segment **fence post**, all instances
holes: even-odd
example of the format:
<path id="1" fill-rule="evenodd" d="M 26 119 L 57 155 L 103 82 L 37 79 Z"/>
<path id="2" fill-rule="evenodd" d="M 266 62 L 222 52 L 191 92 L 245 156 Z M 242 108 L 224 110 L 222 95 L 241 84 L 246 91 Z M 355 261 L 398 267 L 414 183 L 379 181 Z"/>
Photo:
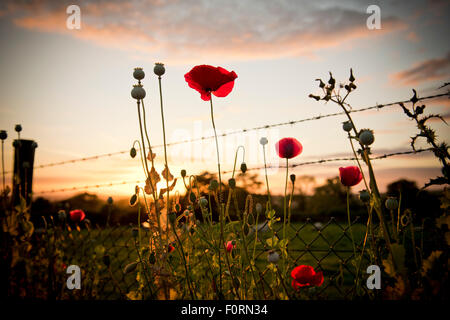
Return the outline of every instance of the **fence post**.
<path id="1" fill-rule="evenodd" d="M 35 149 L 37 148 L 37 143 L 32 140 L 17 139 L 13 141 L 14 153 L 14 165 L 13 182 L 12 203 L 13 207 L 19 204 L 22 196 L 25 199 L 27 207 L 31 206 L 32 189 L 33 172 Z"/>

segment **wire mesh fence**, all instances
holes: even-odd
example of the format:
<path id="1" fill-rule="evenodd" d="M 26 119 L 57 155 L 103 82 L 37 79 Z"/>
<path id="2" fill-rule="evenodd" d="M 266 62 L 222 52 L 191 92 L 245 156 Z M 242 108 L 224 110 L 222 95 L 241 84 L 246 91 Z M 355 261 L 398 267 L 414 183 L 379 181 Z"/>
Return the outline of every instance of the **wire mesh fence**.
<path id="1" fill-rule="evenodd" d="M 128 293 L 139 290 L 139 283 L 135 272 L 125 273 L 124 270 L 129 264 L 139 260 L 139 241 L 132 225 L 105 227 L 84 225 L 72 227 L 62 224 L 46 230 L 37 230 L 34 240 L 42 252 L 36 254 L 35 262 L 41 266 L 32 266 L 36 270 L 34 283 L 40 283 L 41 290 L 46 292 L 47 297 L 52 296 L 57 299 L 97 299 L 106 300 L 129 299 Z M 310 265 L 317 271 L 322 271 L 324 275 L 324 283 L 319 287 L 306 289 L 317 299 L 351 299 L 355 294 L 367 296 L 370 292 L 355 292 L 355 280 L 357 272 L 362 280 L 367 266 L 372 264 L 372 259 L 368 253 L 368 244 L 364 242 L 367 228 L 357 218 L 352 223 L 352 230 L 356 245 L 356 259 L 355 257 L 348 225 L 331 218 L 325 223 L 314 222 L 310 219 L 290 224 L 287 233 L 288 240 L 287 254 L 288 267 L 285 286 L 289 286 L 290 271 L 294 265 Z M 262 297 L 270 299 L 274 296 L 272 291 L 281 288 L 274 288 L 272 279 L 281 268 L 274 270 L 274 264 L 268 262 L 267 255 L 270 248 L 266 240 L 271 237 L 279 238 L 283 225 L 279 223 L 273 227 L 273 233 L 268 231 L 266 225 L 263 223 L 250 230 L 247 239 L 250 255 L 254 255 L 253 271 L 249 265 L 242 266 L 243 277 L 250 277 L 250 273 L 254 271 L 256 286 L 262 290 Z M 71 264 L 81 267 L 81 290 L 69 290 L 66 285 L 67 275 L 66 268 Z M 200 258 L 188 266 L 192 272 L 203 272 L 204 265 L 211 264 L 211 256 L 203 253 L 211 249 L 204 246 L 198 246 L 192 249 L 198 251 Z M 140 232 L 141 246 L 148 245 L 151 234 L 147 229 L 141 228 Z M 225 290 L 225 297 L 231 297 L 233 288 L 231 286 Z M 50 268 L 44 264 L 58 266 L 49 272 Z M 207 279 L 209 274 L 199 275 Z"/>

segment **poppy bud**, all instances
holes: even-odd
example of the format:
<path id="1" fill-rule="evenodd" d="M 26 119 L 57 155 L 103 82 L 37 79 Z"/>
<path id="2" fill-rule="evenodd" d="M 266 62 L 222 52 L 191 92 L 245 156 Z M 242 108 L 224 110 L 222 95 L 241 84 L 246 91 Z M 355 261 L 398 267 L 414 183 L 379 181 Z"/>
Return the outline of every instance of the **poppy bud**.
<path id="1" fill-rule="evenodd" d="M 243 174 L 245 174 L 246 170 L 247 172 L 247 167 L 245 162 L 242 162 L 240 168 Z"/>
<path id="2" fill-rule="evenodd" d="M 194 193 L 192 192 L 191 192 L 189 197 L 191 198 L 189 198 L 192 203 L 194 203 L 196 201 L 196 197 Z"/>
<path id="3" fill-rule="evenodd" d="M 309 97 L 315 99 L 317 101 L 319 101 L 320 100 L 320 96 L 315 95 L 311 94 L 307 97 Z"/>
<path id="4" fill-rule="evenodd" d="M 353 129 L 353 125 L 352 125 L 351 121 L 345 121 L 347 122 L 343 122 L 343 130 L 347 132 L 349 132 Z"/>
<path id="5" fill-rule="evenodd" d="M 203 207 L 206 207 L 208 205 L 208 201 L 205 197 L 201 197 L 199 200 L 199 204 Z"/>
<path id="6" fill-rule="evenodd" d="M 274 263 L 278 262 L 280 257 L 278 253 L 276 251 L 272 250 L 271 249 L 268 253 L 267 260 L 269 261 L 267 262 Z"/>
<path id="7" fill-rule="evenodd" d="M 365 203 L 369 202 L 370 198 L 370 194 L 367 190 L 364 190 L 360 191 L 359 195 L 360 199 L 363 203 Z"/>
<path id="8" fill-rule="evenodd" d="M 228 241 L 226 244 L 226 251 L 232 253 L 230 252 L 234 249 L 232 248 L 235 248 L 235 243 L 234 245 L 233 241 Z"/>
<path id="9" fill-rule="evenodd" d="M 164 64 L 162 63 L 155 63 L 154 72 L 156 75 L 161 76 L 165 73 L 165 71 Z"/>
<path id="10" fill-rule="evenodd" d="M 142 68 L 138 67 L 136 68 L 134 68 L 133 76 L 135 79 L 140 81 L 141 80 L 145 77 L 145 74 Z"/>
<path id="11" fill-rule="evenodd" d="M 255 207 L 257 213 L 259 214 L 261 213 L 263 208 L 261 204 L 259 203 L 257 203 Z"/>
<path id="12" fill-rule="evenodd" d="M 110 256 L 108 255 L 104 255 L 103 258 L 103 262 L 107 268 L 108 267 L 110 266 Z"/>
<path id="13" fill-rule="evenodd" d="M 290 177 L 291 182 L 294 183 L 296 179 L 296 175 L 295 174 L 291 174 Z"/>
<path id="14" fill-rule="evenodd" d="M 171 212 L 169 215 L 169 220 L 172 224 L 175 223 L 177 216 L 175 212 Z"/>
<path id="15" fill-rule="evenodd" d="M 1 130 L 0 133 L 0 138 L 1 140 L 5 140 L 7 137 L 7 132 L 5 130 Z"/>
<path id="16" fill-rule="evenodd" d="M 249 227 L 247 223 L 245 223 L 243 227 L 243 232 L 246 236 L 248 235 L 250 231 Z"/>
<path id="17" fill-rule="evenodd" d="M 364 130 L 361 130 L 358 137 L 360 141 L 362 144 L 367 146 L 370 145 L 374 142 L 374 136 L 372 130 L 366 129 L 362 129 Z"/>
<path id="18" fill-rule="evenodd" d="M 354 83 L 350 83 L 349 85 L 350 89 L 354 89 L 353 90 L 357 88 L 357 87 Z"/>
<path id="19" fill-rule="evenodd" d="M 108 197 L 107 202 L 110 206 L 113 202 L 113 198 L 112 197 Z"/>
<path id="20" fill-rule="evenodd" d="M 386 201 L 385 200 L 385 205 L 387 209 L 392 210 L 396 210 L 398 207 L 398 202 L 396 198 L 394 197 L 388 197 Z"/>
<path id="21" fill-rule="evenodd" d="M 22 126 L 19 124 L 18 123 L 15 127 L 15 131 L 17 132 L 21 132 L 22 130 Z"/>
<path id="22" fill-rule="evenodd" d="M 179 212 L 181 210 L 181 206 L 178 202 L 177 204 L 176 202 L 175 207 L 176 212 Z"/>
<path id="23" fill-rule="evenodd" d="M 186 177 L 186 170 L 184 169 L 181 170 L 181 175 L 183 178 Z"/>
<path id="24" fill-rule="evenodd" d="M 266 137 L 262 137 L 260 140 L 260 144 L 262 145 L 266 145 L 268 143 L 268 139 Z"/>
<path id="25" fill-rule="evenodd" d="M 420 100 L 417 98 L 417 93 L 415 89 L 412 89 L 414 94 L 414 96 L 409 100 L 414 104 Z"/>
<path id="26" fill-rule="evenodd" d="M 125 266 L 124 270 L 123 268 L 123 273 L 126 274 L 133 272 L 136 268 L 138 264 L 138 262 L 134 262 L 132 263 L 131 263 Z"/>
<path id="27" fill-rule="evenodd" d="M 350 82 L 354 82 L 355 81 L 355 77 L 354 79 L 352 68 L 350 70 L 350 75 L 349 80 Z"/>
<path id="28" fill-rule="evenodd" d="M 138 235 L 139 231 L 137 228 L 133 228 L 132 231 L 132 235 L 135 239 Z"/>
<path id="29" fill-rule="evenodd" d="M 235 188 L 236 184 L 236 182 L 234 178 L 232 178 L 228 180 L 228 185 L 229 183 L 230 188 Z"/>
<path id="30" fill-rule="evenodd" d="M 252 225 L 253 225 L 255 221 L 254 222 L 254 218 L 252 214 L 249 214 L 247 219 L 249 224 Z"/>
<path id="31" fill-rule="evenodd" d="M 133 159 L 136 155 L 136 150 L 133 146 L 130 151 L 130 155 Z"/>
<path id="32" fill-rule="evenodd" d="M 133 88 L 131 92 L 131 95 L 134 99 L 139 100 L 145 98 L 146 94 L 146 93 L 141 84 L 137 84 L 139 85 L 133 85 Z"/>
<path id="33" fill-rule="evenodd" d="M 211 189 L 209 190 L 216 190 L 219 186 L 218 181 L 214 179 L 215 180 L 211 180 L 209 188 Z"/>
<path id="34" fill-rule="evenodd" d="M 153 252 L 151 252 L 149 256 L 148 260 L 150 264 L 155 264 L 156 260 L 155 253 Z"/>
<path id="35" fill-rule="evenodd" d="M 133 207 L 135 205 L 137 201 L 137 195 L 135 194 L 133 194 L 130 199 L 129 201 L 129 205 Z"/>

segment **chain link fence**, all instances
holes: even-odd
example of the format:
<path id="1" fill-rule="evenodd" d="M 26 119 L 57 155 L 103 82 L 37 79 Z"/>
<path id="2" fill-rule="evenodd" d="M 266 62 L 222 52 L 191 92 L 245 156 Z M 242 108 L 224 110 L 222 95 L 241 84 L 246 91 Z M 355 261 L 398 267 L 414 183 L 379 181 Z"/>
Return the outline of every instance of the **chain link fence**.
<path id="1" fill-rule="evenodd" d="M 44 288 L 46 283 L 52 288 L 49 294 L 57 299 L 92 299 L 111 300 L 126 299 L 129 292 L 138 290 L 139 284 L 136 278 L 136 272 L 125 273 L 124 269 L 128 264 L 139 260 L 138 237 L 134 234 L 132 225 L 124 226 L 100 227 L 60 225 L 48 230 L 36 230 L 34 238 L 38 259 L 52 262 L 56 267 L 45 278 L 38 276 L 33 281 L 40 282 Z M 368 253 L 368 241 L 366 235 L 366 227 L 356 219 L 352 223 L 352 230 L 356 245 L 356 260 L 348 225 L 332 218 L 326 223 L 314 222 L 310 219 L 290 224 L 287 231 L 289 242 L 287 249 L 289 266 L 310 265 L 317 271 L 322 271 L 324 275 L 324 283 L 319 287 L 311 288 L 307 291 L 317 299 L 349 299 L 357 295 L 368 295 L 370 291 L 355 292 L 355 276 L 359 272 L 360 281 L 365 281 L 365 269 L 374 262 Z M 266 240 L 271 237 L 279 239 L 282 232 L 282 224 L 278 223 L 274 227 L 274 233 L 268 232 L 266 224 L 259 224 L 257 234 L 254 227 L 247 236 L 250 254 L 254 255 L 255 260 L 254 269 L 257 285 L 262 289 L 264 297 L 271 298 L 273 272 L 267 259 L 267 255 L 270 248 Z M 66 285 L 67 277 L 66 268 L 70 265 L 80 266 L 82 283 L 81 290 L 69 290 Z M 189 265 L 193 271 L 201 263 L 210 264 L 211 255 L 202 254 L 196 264 Z M 140 238 L 143 246 L 148 245 L 150 234 L 148 229 L 140 228 Z M 252 271 L 249 266 L 244 266 L 243 271 L 248 274 Z M 233 295 L 231 286 L 225 294 Z M 287 270 L 286 278 L 290 279 L 290 270 Z M 47 274 L 44 267 L 40 272 Z M 203 251 L 208 248 L 195 248 Z"/>

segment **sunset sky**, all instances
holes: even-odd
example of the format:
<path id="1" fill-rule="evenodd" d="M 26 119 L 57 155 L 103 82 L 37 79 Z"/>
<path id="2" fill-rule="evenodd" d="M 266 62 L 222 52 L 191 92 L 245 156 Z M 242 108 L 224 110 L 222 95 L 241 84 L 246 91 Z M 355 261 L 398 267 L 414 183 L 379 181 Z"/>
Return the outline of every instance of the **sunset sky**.
<path id="1" fill-rule="evenodd" d="M 201 100 L 199 93 L 188 87 L 183 76 L 195 65 L 208 64 L 235 71 L 238 76 L 233 90 L 228 97 L 214 99 L 216 126 L 219 134 L 235 130 L 294 120 L 341 111 L 337 105 L 307 98 L 310 93 L 320 94 L 316 78 L 328 79 L 331 70 L 338 82 L 348 80 L 350 67 L 354 72 L 358 89 L 347 99 L 354 109 L 409 99 L 414 87 L 420 96 L 435 95 L 449 89 L 437 89 L 450 79 L 450 1 L 306 1 L 290 0 L 254 1 L 173 0 L 122 1 L 2 1 L 0 5 L 0 129 L 9 131 L 5 145 L 5 171 L 12 170 L 12 144 L 15 124 L 22 123 L 21 137 L 38 142 L 35 161 L 37 165 L 128 150 L 139 136 L 136 102 L 129 94 L 135 81 L 132 75 L 134 67 L 143 67 L 146 74 L 143 83 L 147 93 L 145 102 L 152 145 L 162 145 L 161 120 L 157 77 L 152 73 L 154 62 L 164 62 L 167 72 L 162 78 L 167 142 L 212 135 L 208 102 Z M 242 144 L 246 147 L 245 160 L 249 168 L 264 165 L 259 137 L 268 136 L 267 161 L 271 164 L 279 163 L 274 146 L 278 139 L 289 136 L 296 137 L 303 145 L 303 153 L 290 162 L 295 163 L 326 158 L 351 156 L 351 148 L 341 125 L 346 117 L 340 116 L 219 138 L 223 171 L 232 170 L 235 149 Z M 38 193 L 47 190 L 145 179 L 139 161 L 126 154 L 35 170 L 33 189 L 36 196 L 62 198 L 70 196 L 73 192 Z M 410 150 L 410 139 L 417 131 L 398 106 L 353 114 L 357 128 L 372 128 L 376 134 L 372 150 L 374 155 Z M 374 165 L 382 192 L 388 183 L 400 178 L 416 180 L 420 186 L 440 173 L 439 163 L 429 152 L 374 161 Z M 169 148 L 169 167 L 176 177 L 183 167 L 192 175 L 205 170 L 217 172 L 214 139 L 208 139 L 200 143 L 181 144 Z M 315 176 L 319 185 L 325 178 L 337 176 L 339 167 L 355 164 L 347 161 L 293 168 L 292 173 Z M 450 121 L 449 97 L 424 101 L 428 113 L 439 113 Z M 134 184 L 88 189 L 103 196 L 120 196 L 133 194 Z M 369 30 L 366 25 L 368 5 L 378 5 L 381 10 L 381 30 Z M 81 8 L 81 29 L 68 29 L 66 8 L 73 3 Z M 271 190 L 280 193 L 284 190 L 284 170 L 270 171 Z M 450 142 L 450 128 L 442 122 L 429 122 L 437 130 L 439 140 Z M 158 172 L 163 170 L 163 148 L 155 148 Z"/>

